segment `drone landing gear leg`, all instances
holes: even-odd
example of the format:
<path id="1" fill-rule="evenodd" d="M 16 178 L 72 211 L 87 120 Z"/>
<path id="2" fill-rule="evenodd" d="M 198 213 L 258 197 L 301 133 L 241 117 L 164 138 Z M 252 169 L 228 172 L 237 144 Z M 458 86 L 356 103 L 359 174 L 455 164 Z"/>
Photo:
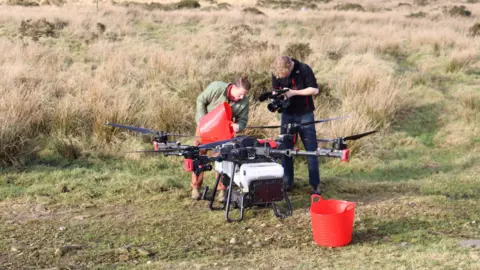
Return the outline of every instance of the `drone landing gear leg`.
<path id="1" fill-rule="evenodd" d="M 212 195 L 210 198 L 206 198 L 206 194 L 208 190 L 208 187 L 206 187 L 203 195 L 203 198 L 210 201 L 209 206 L 210 210 L 224 210 L 225 208 L 225 202 L 223 202 L 223 206 L 221 207 L 215 207 L 213 206 L 217 190 L 217 187 L 219 183 L 220 179 L 222 179 L 223 175 L 223 173 L 219 173 L 216 179 L 216 181 L 213 187 L 212 194 Z"/>
<path id="2" fill-rule="evenodd" d="M 231 203 L 233 186 L 235 170 L 236 168 L 236 164 L 234 164 L 233 167 L 232 173 L 232 177 L 230 180 L 227 190 L 228 190 L 225 208 L 225 217 L 228 222 L 238 222 L 243 220 L 244 212 L 244 203 L 246 194 L 241 197 L 240 205 L 240 217 L 237 219 L 232 219 L 229 217 L 230 211 L 230 207 Z"/>
<path id="3" fill-rule="evenodd" d="M 272 204 L 272 208 L 274 212 L 275 215 L 280 218 L 285 218 L 292 215 L 292 206 L 289 199 L 288 195 L 286 191 L 284 191 L 284 195 L 285 201 L 287 205 L 288 209 L 287 209 L 286 213 L 281 213 L 279 212 L 277 207 L 275 203 L 273 201 Z"/>

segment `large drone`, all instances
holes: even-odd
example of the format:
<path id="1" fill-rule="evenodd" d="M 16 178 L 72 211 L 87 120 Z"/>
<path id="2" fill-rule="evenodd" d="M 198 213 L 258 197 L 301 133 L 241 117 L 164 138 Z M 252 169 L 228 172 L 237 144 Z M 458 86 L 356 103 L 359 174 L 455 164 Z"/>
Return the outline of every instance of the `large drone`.
<path id="1" fill-rule="evenodd" d="M 280 135 L 277 139 L 269 139 L 263 140 L 248 136 L 241 136 L 226 140 L 196 146 L 184 145 L 176 141 L 169 141 L 167 136 L 189 136 L 182 134 L 176 134 L 135 127 L 108 123 L 104 125 L 127 129 L 145 134 L 155 134 L 153 141 L 154 150 L 138 151 L 136 152 L 153 152 L 162 153 L 166 156 L 184 156 L 184 171 L 193 172 L 198 175 L 200 172 L 213 170 L 212 162 L 218 175 L 212 190 L 212 194 L 208 197 L 208 187 L 206 187 L 201 198 L 209 201 L 209 209 L 214 210 L 225 210 L 225 217 L 228 222 L 241 221 L 244 216 L 244 210 L 249 207 L 271 205 L 275 215 L 280 218 L 292 215 L 292 208 L 283 180 L 284 169 L 278 162 L 282 157 L 303 156 L 313 156 L 339 158 L 343 161 L 348 161 L 349 153 L 346 142 L 348 140 L 355 140 L 375 132 L 374 131 L 342 138 L 332 139 L 332 148 L 319 148 L 315 151 L 304 151 L 287 148 L 292 139 L 298 125 L 293 126 L 289 133 Z M 227 197 L 222 206 L 216 208 L 213 204 L 216 193 L 216 188 L 220 181 L 227 187 Z M 230 218 L 232 207 L 240 209 L 239 217 L 235 219 Z M 288 209 L 282 213 L 276 203 L 285 201 Z M 302 125 L 319 123 L 341 118 L 333 118 L 331 119 L 319 120 L 308 123 L 302 123 Z M 211 150 L 214 155 L 201 154 L 206 150 Z M 276 128 L 279 126 L 269 126 L 265 128 Z"/>

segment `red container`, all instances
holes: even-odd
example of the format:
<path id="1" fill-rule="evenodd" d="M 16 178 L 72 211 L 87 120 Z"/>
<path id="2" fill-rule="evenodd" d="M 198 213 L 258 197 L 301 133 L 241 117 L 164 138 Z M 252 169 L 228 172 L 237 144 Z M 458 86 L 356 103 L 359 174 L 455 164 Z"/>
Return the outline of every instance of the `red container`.
<path id="1" fill-rule="evenodd" d="M 315 194 L 311 196 L 312 201 L 310 209 L 312 228 L 312 232 L 314 240 L 318 245 L 328 247 L 336 247 L 348 245 L 351 241 L 354 221 L 354 217 L 355 203 L 346 201 L 336 200 L 322 200 L 322 196 Z"/>
<path id="2" fill-rule="evenodd" d="M 232 139 L 235 135 L 235 134 L 231 126 L 232 122 L 232 113 L 230 105 L 225 101 L 200 119 L 199 126 L 200 139 L 202 144 L 214 142 L 222 140 Z"/>
<path id="3" fill-rule="evenodd" d="M 194 160 L 185 158 L 184 161 L 184 170 L 187 172 L 193 172 L 193 161 Z"/>

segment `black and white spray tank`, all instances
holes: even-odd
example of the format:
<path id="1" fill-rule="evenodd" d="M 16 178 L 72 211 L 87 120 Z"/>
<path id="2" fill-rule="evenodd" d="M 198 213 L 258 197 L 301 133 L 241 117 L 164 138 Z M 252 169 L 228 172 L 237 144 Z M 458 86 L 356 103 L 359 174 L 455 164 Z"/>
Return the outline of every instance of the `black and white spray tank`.
<path id="1" fill-rule="evenodd" d="M 284 170 L 282 166 L 278 163 L 283 156 L 312 156 L 340 158 L 344 161 L 348 161 L 348 149 L 339 150 L 319 148 L 315 151 L 303 151 L 283 148 L 285 143 L 283 140 L 286 137 L 281 136 L 276 140 L 259 140 L 255 138 L 246 136 L 236 138 L 229 142 L 224 142 L 218 145 L 213 151 L 217 157 L 215 161 L 215 170 L 218 174 L 211 196 L 207 196 L 208 190 L 207 186 L 202 197 L 210 201 L 209 207 L 213 210 L 225 210 L 225 216 L 227 221 L 241 221 L 244 216 L 244 212 L 246 208 L 254 206 L 264 206 L 271 205 L 276 216 L 281 217 L 291 216 L 292 212 L 292 207 L 283 181 Z M 222 207 L 213 207 L 217 184 L 221 181 L 227 188 L 227 197 Z M 240 213 L 238 218 L 234 219 L 230 216 L 232 207 L 240 209 Z M 285 201 L 287 208 L 283 213 L 280 212 L 277 203 Z"/>

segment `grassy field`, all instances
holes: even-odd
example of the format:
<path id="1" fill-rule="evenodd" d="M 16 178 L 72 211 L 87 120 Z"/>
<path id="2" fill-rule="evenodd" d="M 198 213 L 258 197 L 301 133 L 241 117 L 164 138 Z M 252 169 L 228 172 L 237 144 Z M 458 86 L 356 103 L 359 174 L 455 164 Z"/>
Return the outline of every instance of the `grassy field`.
<path id="1" fill-rule="evenodd" d="M 22 1 L 3 5 L 0 12 L 0 269 L 405 269 L 480 269 L 480 249 L 460 246 L 462 240 L 480 239 L 480 74 L 478 24 L 480 4 L 470 0 L 460 4 L 455 1 L 360 1 L 360 6 L 338 1 L 231 1 L 229 6 L 202 0 L 197 9 L 177 9 L 175 5 L 165 6 L 100 3 L 98 11 L 94 2 L 73 2 L 29 7 Z M 350 114 L 348 119 L 317 125 L 318 137 L 345 136 L 374 129 L 381 132 L 352 144 L 353 154 L 349 163 L 341 163 L 337 160 L 320 160 L 323 197 L 356 201 L 353 243 L 343 248 L 320 248 L 312 240 L 309 209 L 310 201 L 306 161 L 296 160 L 297 189 L 292 192 L 293 217 L 278 220 L 269 208 L 248 209 L 244 222 L 232 224 L 225 223 L 223 212 L 208 211 L 207 202 L 189 200 L 189 174 L 182 171 L 182 159 L 124 153 L 137 149 L 149 149 L 148 138 L 104 127 L 104 121 L 193 134 L 195 97 L 213 80 L 232 80 L 234 75 L 246 71 L 254 83 L 251 93 L 250 124 L 278 124 L 279 118 L 254 99 L 270 84 L 270 65 L 276 54 L 288 53 L 310 64 L 321 86 L 321 95 L 315 98 L 317 119 Z M 246 130 L 245 134 L 274 137 L 277 131 Z M 208 173 L 207 184 L 212 185 L 214 174 Z M 252 7 L 264 13 L 255 15 Z"/>

